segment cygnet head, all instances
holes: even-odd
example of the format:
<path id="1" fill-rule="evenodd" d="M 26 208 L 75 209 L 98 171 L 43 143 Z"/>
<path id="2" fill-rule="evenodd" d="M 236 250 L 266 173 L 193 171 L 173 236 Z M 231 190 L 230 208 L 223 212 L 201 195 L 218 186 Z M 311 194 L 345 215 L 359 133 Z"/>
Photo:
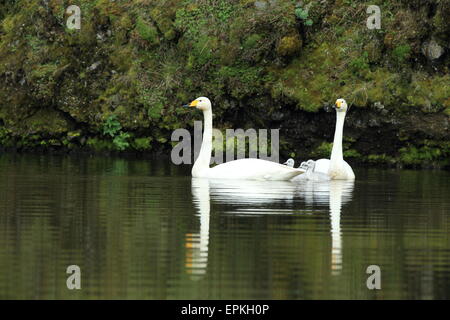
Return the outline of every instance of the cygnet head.
<path id="1" fill-rule="evenodd" d="M 291 158 L 290 158 L 284 163 L 283 164 L 289 167 L 294 167 L 294 163 L 295 163 L 293 159 Z"/>
<path id="2" fill-rule="evenodd" d="M 341 98 L 336 100 L 334 108 L 335 108 L 337 112 L 345 112 L 349 109 L 348 108 L 346 101 L 343 99 Z"/>
<path id="3" fill-rule="evenodd" d="M 211 108 L 211 103 L 209 99 L 205 97 L 199 97 L 193 101 L 188 105 L 185 106 L 190 107 L 194 107 L 198 109 L 203 111 L 210 110 Z"/>
<path id="4" fill-rule="evenodd" d="M 308 166 L 313 167 L 315 166 L 315 161 L 313 160 L 308 160 L 307 163 Z"/>

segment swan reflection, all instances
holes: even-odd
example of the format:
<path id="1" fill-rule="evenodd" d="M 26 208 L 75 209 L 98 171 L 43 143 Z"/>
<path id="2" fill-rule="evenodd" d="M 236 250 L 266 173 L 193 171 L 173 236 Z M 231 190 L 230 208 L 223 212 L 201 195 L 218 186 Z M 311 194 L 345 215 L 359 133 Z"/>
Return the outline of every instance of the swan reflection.
<path id="1" fill-rule="evenodd" d="M 332 180 L 328 181 L 317 182 L 311 181 L 303 181 L 298 184 L 299 195 L 305 199 L 306 204 L 311 205 L 328 205 L 331 225 L 330 231 L 332 243 L 331 250 L 331 266 L 332 274 L 336 275 L 340 274 L 342 267 L 342 236 L 340 220 L 341 218 L 341 209 L 343 205 L 351 201 L 354 184 L 353 180 Z"/>
<path id="2" fill-rule="evenodd" d="M 210 204 L 209 183 L 208 179 L 194 178 L 192 180 L 192 188 L 193 202 L 199 217 L 200 223 L 200 229 L 198 233 L 190 233 L 186 234 L 186 246 L 187 250 L 186 255 L 186 268 L 188 273 L 199 278 L 206 273 L 208 261 L 209 230 L 210 216 Z"/>
<path id="3" fill-rule="evenodd" d="M 186 234 L 186 271 L 196 279 L 200 279 L 207 272 L 208 260 L 210 212 L 211 201 L 219 205 L 224 205 L 220 212 L 231 213 L 235 215 L 246 215 L 281 214 L 306 213 L 308 209 L 299 207 L 296 203 L 300 204 L 299 198 L 304 199 L 306 205 L 328 206 L 331 224 L 330 229 L 332 243 L 331 250 L 331 268 L 333 274 L 339 274 L 342 268 L 342 235 L 340 223 L 342 205 L 351 201 L 354 184 L 353 181 L 340 180 L 322 181 L 324 182 L 304 181 L 297 183 L 278 181 L 238 181 L 214 179 L 192 178 L 192 191 L 193 201 L 200 224 L 199 232 Z"/>
<path id="4" fill-rule="evenodd" d="M 225 213 L 229 213 L 235 216 L 244 215 L 283 214 L 289 214 L 294 212 L 292 204 L 294 200 L 296 189 L 296 185 L 288 181 L 237 181 L 231 180 L 217 179 L 215 180 L 210 180 L 210 187 L 211 199 L 215 203 L 224 205 L 223 209 Z"/>
<path id="5" fill-rule="evenodd" d="M 198 233 L 190 233 L 186 234 L 185 244 L 186 248 L 186 262 L 185 264 L 187 272 L 192 275 L 192 279 L 200 279 L 206 272 L 208 264 L 209 231 L 210 215 L 210 201 L 213 200 L 215 204 L 226 205 L 231 208 L 223 211 L 235 214 L 233 215 L 266 214 L 280 214 L 292 213 L 294 209 L 287 209 L 285 204 L 293 201 L 295 196 L 296 186 L 294 183 L 281 181 L 250 181 L 218 179 L 192 178 L 192 193 L 194 206 L 200 221 L 200 229 Z"/>

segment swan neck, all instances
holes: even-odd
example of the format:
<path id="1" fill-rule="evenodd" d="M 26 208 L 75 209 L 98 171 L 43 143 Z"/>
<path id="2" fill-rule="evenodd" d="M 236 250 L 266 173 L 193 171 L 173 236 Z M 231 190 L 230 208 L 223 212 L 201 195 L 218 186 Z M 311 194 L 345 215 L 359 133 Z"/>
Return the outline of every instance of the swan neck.
<path id="1" fill-rule="evenodd" d="M 343 160 L 342 139 L 343 141 L 343 131 L 344 123 L 346 112 L 336 112 L 336 125 L 334 137 L 333 146 L 331 156 L 331 162 L 335 162 Z"/>
<path id="2" fill-rule="evenodd" d="M 197 170 L 201 169 L 205 169 L 209 168 L 211 158 L 212 146 L 212 113 L 211 109 L 203 110 L 204 118 L 204 126 L 202 144 L 200 150 L 199 155 L 196 161 L 195 161 L 193 169 Z"/>

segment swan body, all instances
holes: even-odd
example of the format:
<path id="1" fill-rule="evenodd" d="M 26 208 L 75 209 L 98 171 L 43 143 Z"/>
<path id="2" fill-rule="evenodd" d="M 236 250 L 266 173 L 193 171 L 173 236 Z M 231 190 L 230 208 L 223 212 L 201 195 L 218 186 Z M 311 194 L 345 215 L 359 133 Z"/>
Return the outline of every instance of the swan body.
<path id="1" fill-rule="evenodd" d="M 301 167 L 306 171 L 306 174 L 293 178 L 293 181 L 302 180 L 324 181 L 329 180 L 355 180 L 355 175 L 351 167 L 343 158 L 342 143 L 344 122 L 346 113 L 348 109 L 347 104 L 344 99 L 337 99 L 335 106 L 337 119 L 336 120 L 336 125 L 333 146 L 330 159 L 320 159 L 316 161 L 310 160 L 305 163 L 302 163 Z"/>
<path id="2" fill-rule="evenodd" d="M 344 160 L 340 161 L 337 165 L 333 166 L 330 159 L 320 159 L 315 162 L 314 174 L 323 174 L 328 176 L 330 180 L 354 180 L 355 176 L 353 171 L 350 165 Z"/>
<path id="3" fill-rule="evenodd" d="M 240 159 L 221 164 L 204 171 L 196 172 L 192 171 L 193 177 L 201 177 L 225 179 L 261 180 L 289 180 L 304 172 L 277 163 L 259 159 L 248 158 L 246 159 Z"/>
<path id="4" fill-rule="evenodd" d="M 199 97 L 187 106 L 196 108 L 203 111 L 204 119 L 204 128 L 202 144 L 199 155 L 192 169 L 192 176 L 196 178 L 211 178 L 226 179 L 249 180 L 289 180 L 303 173 L 305 170 L 293 168 L 277 163 L 260 159 L 240 159 L 221 164 L 214 167 L 210 168 L 211 155 L 212 149 L 212 109 L 210 99 L 203 97 Z"/>

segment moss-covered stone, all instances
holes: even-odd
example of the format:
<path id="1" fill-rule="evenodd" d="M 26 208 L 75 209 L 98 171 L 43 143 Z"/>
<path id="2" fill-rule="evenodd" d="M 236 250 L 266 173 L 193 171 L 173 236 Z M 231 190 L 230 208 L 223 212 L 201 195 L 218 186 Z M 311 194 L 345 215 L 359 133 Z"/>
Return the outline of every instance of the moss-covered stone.
<path id="1" fill-rule="evenodd" d="M 296 33 L 294 34 L 282 37 L 279 42 L 276 49 L 278 54 L 285 57 L 294 55 L 300 51 L 302 45 L 302 41 L 299 34 Z"/>
<path id="2" fill-rule="evenodd" d="M 87 148 L 100 151 L 136 150 L 140 152 L 170 148 L 169 137 L 174 129 L 192 125 L 192 117 L 177 107 L 200 95 L 208 96 L 214 101 L 215 127 L 282 128 L 282 153 L 326 157 L 332 138 L 334 118 L 323 111 L 339 97 L 345 98 L 352 107 L 346 126 L 346 136 L 354 140 L 344 144 L 345 156 L 355 161 L 374 163 L 396 163 L 413 166 L 429 162 L 444 166 L 447 155 L 443 142 L 449 139 L 448 121 L 450 104 L 448 37 L 449 1 L 372 1 L 383 11 L 382 30 L 368 30 L 365 25 L 367 3 L 339 0 L 332 2 L 278 0 L 274 1 L 220 0 L 210 1 L 178 0 L 133 1 L 78 0 L 82 15 L 82 30 L 67 30 L 65 3 L 60 1 L 19 0 L 6 2 L 0 9 L 0 145 L 18 149 L 42 148 L 64 149 Z M 104 124 L 112 114 L 120 124 L 120 130 L 113 136 L 103 135 Z M 431 60 L 422 52 L 425 45 L 432 42 L 445 49 L 439 57 Z M 380 145 L 380 136 L 386 145 Z"/>

